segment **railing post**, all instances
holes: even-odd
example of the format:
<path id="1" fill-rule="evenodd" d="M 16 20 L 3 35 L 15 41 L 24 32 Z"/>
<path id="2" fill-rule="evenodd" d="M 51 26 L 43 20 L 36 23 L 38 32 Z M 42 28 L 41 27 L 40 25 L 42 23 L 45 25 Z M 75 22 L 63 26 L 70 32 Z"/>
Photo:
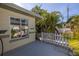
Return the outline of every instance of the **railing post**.
<path id="1" fill-rule="evenodd" d="M 41 32 L 41 40 L 43 40 L 43 32 Z"/>

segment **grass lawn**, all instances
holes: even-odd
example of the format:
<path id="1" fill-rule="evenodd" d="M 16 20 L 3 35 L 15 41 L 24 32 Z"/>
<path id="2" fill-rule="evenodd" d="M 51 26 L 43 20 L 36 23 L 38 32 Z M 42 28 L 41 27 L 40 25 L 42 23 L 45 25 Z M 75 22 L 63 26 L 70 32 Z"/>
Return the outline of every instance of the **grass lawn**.
<path id="1" fill-rule="evenodd" d="M 77 39 L 72 39 L 70 40 L 69 41 L 69 47 L 73 49 L 73 54 L 77 56 L 79 56 L 79 40 Z"/>

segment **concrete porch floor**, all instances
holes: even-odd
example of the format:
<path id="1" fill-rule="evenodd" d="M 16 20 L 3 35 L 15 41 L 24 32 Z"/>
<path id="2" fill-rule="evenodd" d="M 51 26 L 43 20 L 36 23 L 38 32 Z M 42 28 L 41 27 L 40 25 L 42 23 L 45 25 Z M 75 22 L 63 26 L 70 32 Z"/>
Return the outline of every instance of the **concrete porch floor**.
<path id="1" fill-rule="evenodd" d="M 67 56 L 66 52 L 65 54 L 64 51 L 66 51 L 66 50 L 59 47 L 57 47 L 53 45 L 44 43 L 45 42 L 36 41 L 34 42 L 33 42 L 29 44 L 23 46 L 10 51 L 4 54 L 4 56 Z"/>

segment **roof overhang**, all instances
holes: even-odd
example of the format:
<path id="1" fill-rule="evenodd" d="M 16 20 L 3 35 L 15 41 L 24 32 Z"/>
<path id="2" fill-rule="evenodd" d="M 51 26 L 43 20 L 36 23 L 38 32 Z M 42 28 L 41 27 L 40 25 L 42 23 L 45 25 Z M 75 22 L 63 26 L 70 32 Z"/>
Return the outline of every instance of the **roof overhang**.
<path id="1" fill-rule="evenodd" d="M 42 18 L 42 16 L 35 14 L 35 13 L 25 9 L 21 7 L 16 5 L 17 4 L 9 3 L 0 3 L 0 7 L 2 7 L 12 11 L 15 11 L 22 14 L 27 15 L 27 14 L 34 17 L 41 18 Z"/>

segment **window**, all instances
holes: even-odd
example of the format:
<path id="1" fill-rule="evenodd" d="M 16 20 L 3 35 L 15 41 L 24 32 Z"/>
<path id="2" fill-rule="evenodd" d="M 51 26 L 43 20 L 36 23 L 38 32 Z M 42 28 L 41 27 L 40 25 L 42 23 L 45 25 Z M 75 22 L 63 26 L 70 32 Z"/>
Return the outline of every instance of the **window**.
<path id="1" fill-rule="evenodd" d="M 11 39 L 17 39 L 22 38 L 20 39 L 28 37 L 28 20 L 24 19 L 16 18 L 12 17 L 10 18 L 11 30 Z"/>
<path id="2" fill-rule="evenodd" d="M 21 37 L 26 37 L 28 34 L 28 21 L 25 19 L 21 19 L 21 28 L 20 26 L 21 30 Z"/>

